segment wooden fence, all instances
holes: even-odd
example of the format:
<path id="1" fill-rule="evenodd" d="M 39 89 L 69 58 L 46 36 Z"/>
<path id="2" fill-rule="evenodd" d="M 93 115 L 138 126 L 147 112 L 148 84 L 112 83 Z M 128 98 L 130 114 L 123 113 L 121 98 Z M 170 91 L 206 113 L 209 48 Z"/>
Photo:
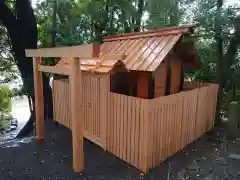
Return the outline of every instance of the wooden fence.
<path id="1" fill-rule="evenodd" d="M 214 84 L 209 84 L 199 85 L 198 88 L 171 95 L 150 100 L 142 99 L 118 94 L 107 91 L 107 87 L 106 83 L 104 92 L 104 82 L 107 83 L 107 78 L 101 82 L 97 80 L 94 81 L 86 78 L 82 81 L 86 86 L 83 91 L 83 100 L 84 136 L 125 161 L 145 172 L 159 164 L 178 151 L 182 149 L 187 145 L 200 137 L 213 127 L 216 105 L 218 86 Z M 69 116 L 69 95 L 68 84 L 63 81 L 54 81 L 54 115 L 56 120 L 67 127 L 71 128 L 71 124 Z M 94 94 L 88 90 L 94 88 L 101 93 Z M 87 82 L 91 82 L 88 88 Z M 103 95 L 99 100 L 97 97 Z"/>
<path id="2" fill-rule="evenodd" d="M 107 128 L 107 150 L 125 161 L 140 169 L 144 169 L 145 162 L 144 157 L 146 149 L 145 150 L 147 138 L 146 140 L 147 134 L 146 136 L 147 131 L 146 127 L 148 123 L 147 121 L 148 117 L 148 100 L 112 93 L 109 93 L 109 100 Z"/>
<path id="3" fill-rule="evenodd" d="M 161 97 L 151 100 L 140 99 L 112 93 L 109 93 L 110 98 L 107 125 L 107 150 L 134 166 L 145 172 L 159 164 L 170 156 L 182 149 L 189 144 L 203 135 L 213 127 L 214 118 L 216 106 L 216 102 L 218 86 L 214 84 L 210 84 L 196 89 L 183 92 L 169 96 Z"/>
<path id="4" fill-rule="evenodd" d="M 107 106 L 108 92 L 109 82 L 108 75 L 104 74 L 97 74 L 93 73 L 83 72 L 82 75 L 82 86 L 83 84 L 82 93 L 82 111 L 83 117 L 78 118 L 83 118 L 84 124 L 84 137 L 95 143 L 105 149 L 106 147 L 106 138 Z M 68 79 L 62 80 L 53 80 L 53 89 L 54 119 L 61 124 L 71 129 L 71 125 L 70 102 L 70 91 Z"/>
<path id="5" fill-rule="evenodd" d="M 206 86 L 185 92 L 178 93 L 170 96 L 162 97 L 155 99 L 150 102 L 150 111 L 148 129 L 148 155 L 147 170 L 157 165 L 172 155 L 203 135 L 207 132 L 212 128 L 214 124 L 216 105 L 218 86 L 214 84 L 211 84 Z"/>

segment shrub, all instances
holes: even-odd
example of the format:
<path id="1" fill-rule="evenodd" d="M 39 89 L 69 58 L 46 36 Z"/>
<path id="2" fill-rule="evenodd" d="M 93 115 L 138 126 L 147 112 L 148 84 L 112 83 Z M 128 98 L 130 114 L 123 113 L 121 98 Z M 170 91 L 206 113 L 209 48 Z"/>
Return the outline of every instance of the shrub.
<path id="1" fill-rule="evenodd" d="M 12 108 L 12 103 L 11 99 L 12 97 L 12 93 L 10 89 L 7 85 L 0 85 L 0 112 L 11 112 Z"/>
<path id="2" fill-rule="evenodd" d="M 7 85 L 0 85 L 0 128 L 2 128 L 4 124 L 4 122 L 5 122 L 11 119 L 11 113 L 10 115 L 12 108 L 12 103 L 11 99 L 12 97 L 12 93 L 10 89 Z"/>

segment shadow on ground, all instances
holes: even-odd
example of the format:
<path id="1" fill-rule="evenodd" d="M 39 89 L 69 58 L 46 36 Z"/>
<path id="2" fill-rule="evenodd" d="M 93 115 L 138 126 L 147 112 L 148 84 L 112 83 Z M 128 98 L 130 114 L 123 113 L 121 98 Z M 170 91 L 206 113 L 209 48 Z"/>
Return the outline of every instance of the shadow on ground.
<path id="1" fill-rule="evenodd" d="M 228 142 L 222 141 L 222 137 L 218 136 L 224 132 L 219 133 L 219 130 L 215 130 L 170 158 L 157 167 L 153 169 L 145 176 L 140 176 L 140 171 L 117 158 L 111 154 L 104 151 L 99 147 L 86 140 L 84 141 L 85 149 L 85 171 L 83 175 L 74 173 L 72 169 L 72 157 L 71 132 L 67 129 L 60 126 L 56 127 L 48 123 L 46 131 L 47 136 L 45 144 L 40 145 L 36 143 L 35 139 L 31 137 L 19 140 L 10 141 L 0 144 L 0 180 L 73 180 L 77 179 L 94 180 L 139 180 L 167 180 L 169 175 L 170 179 L 188 179 L 195 180 L 199 179 L 208 180 L 214 179 L 240 180 L 240 160 L 236 159 L 228 159 L 230 153 L 240 153 L 240 145 L 236 142 Z M 169 170 L 170 163 L 170 172 Z"/>

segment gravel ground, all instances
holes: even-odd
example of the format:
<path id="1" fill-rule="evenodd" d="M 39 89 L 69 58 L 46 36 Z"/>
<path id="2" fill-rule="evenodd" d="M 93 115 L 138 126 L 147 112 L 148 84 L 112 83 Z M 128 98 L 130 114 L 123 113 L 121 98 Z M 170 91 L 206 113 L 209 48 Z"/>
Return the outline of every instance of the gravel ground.
<path id="1" fill-rule="evenodd" d="M 148 180 L 161 180 L 188 179 L 195 180 L 199 179 L 208 180 L 235 180 L 240 180 L 240 160 L 236 157 L 232 159 L 228 158 L 229 154 L 234 153 L 240 153 L 240 142 L 229 142 L 223 141 L 223 137 L 224 133 L 221 129 L 215 130 L 195 142 L 187 147 L 182 151 L 171 157 L 157 167 L 153 169 L 145 176 L 141 176 L 140 171 L 117 158 L 111 154 L 102 150 L 101 148 L 86 140 L 84 145 L 85 151 L 85 170 L 84 174 L 80 174 L 74 173 L 72 169 L 71 140 L 71 132 L 67 129 L 60 126 L 58 127 L 51 124 L 46 124 L 46 133 L 47 135 L 45 144 L 39 145 L 33 137 L 1 143 L 0 144 L 0 180 L 84 180 L 99 180 L 103 179 L 116 180 L 135 180 L 139 179 Z"/>

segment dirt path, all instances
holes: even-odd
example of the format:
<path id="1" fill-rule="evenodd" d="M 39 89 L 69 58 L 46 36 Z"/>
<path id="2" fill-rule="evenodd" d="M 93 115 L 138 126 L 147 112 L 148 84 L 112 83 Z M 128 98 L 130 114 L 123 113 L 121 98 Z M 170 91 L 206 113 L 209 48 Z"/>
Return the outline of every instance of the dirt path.
<path id="1" fill-rule="evenodd" d="M 103 151 L 102 149 L 86 140 L 85 141 L 85 172 L 83 175 L 77 174 L 72 171 L 71 138 L 71 132 L 64 128 L 51 125 L 47 125 L 46 134 L 47 134 L 46 143 L 43 145 L 38 145 L 32 137 L 17 141 L 13 141 L 5 143 L 0 146 L 0 180 L 46 180 L 50 179 L 67 180 L 84 179 L 99 180 L 103 179 L 116 180 L 133 180 L 137 179 L 150 180 L 163 180 L 167 179 L 170 165 L 170 179 L 189 179 L 193 180 L 201 179 L 205 180 L 218 179 L 240 180 L 240 176 L 238 177 L 240 170 L 240 160 L 232 160 L 227 157 L 232 152 L 240 154 L 240 144 L 224 143 L 222 141 L 212 140 L 221 138 L 214 133 L 201 139 L 189 146 L 185 149 L 167 160 L 143 177 L 140 176 L 140 171 L 133 167 L 125 163 L 111 154 Z"/>

